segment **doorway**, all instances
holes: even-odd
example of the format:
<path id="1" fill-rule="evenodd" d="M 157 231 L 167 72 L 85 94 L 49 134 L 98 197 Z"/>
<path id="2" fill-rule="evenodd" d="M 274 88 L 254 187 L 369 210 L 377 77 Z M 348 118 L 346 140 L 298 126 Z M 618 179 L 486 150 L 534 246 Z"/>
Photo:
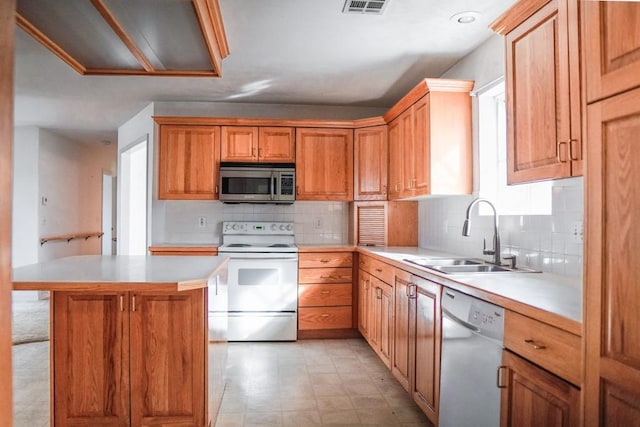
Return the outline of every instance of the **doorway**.
<path id="1" fill-rule="evenodd" d="M 119 159 L 120 166 L 121 194 L 118 221 L 118 227 L 117 253 L 123 255 L 145 255 L 147 251 L 147 188 L 148 166 L 147 158 L 148 144 L 148 135 L 127 146 L 120 152 Z"/>

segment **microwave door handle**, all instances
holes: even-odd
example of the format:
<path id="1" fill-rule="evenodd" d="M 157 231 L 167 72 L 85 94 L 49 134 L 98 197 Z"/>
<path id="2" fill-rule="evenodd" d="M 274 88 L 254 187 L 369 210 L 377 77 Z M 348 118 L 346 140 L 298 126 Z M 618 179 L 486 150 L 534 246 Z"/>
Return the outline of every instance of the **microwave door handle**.
<path id="1" fill-rule="evenodd" d="M 271 179 L 272 182 L 271 183 L 270 189 L 271 195 L 270 193 L 271 200 L 274 200 L 275 188 L 277 180 L 274 172 L 272 172 Z"/>

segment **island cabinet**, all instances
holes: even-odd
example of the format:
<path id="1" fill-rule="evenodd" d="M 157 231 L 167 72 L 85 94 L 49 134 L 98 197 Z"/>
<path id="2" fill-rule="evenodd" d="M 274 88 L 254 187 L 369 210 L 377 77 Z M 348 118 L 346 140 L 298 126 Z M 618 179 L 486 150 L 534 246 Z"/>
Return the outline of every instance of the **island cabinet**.
<path id="1" fill-rule="evenodd" d="M 425 79 L 413 89 L 385 114 L 384 118 L 388 121 L 389 159 L 388 200 L 394 200 L 425 195 L 442 194 L 470 194 L 472 185 L 471 104 L 470 92 L 473 86 L 473 81 L 465 81 L 441 79 Z"/>
<path id="2" fill-rule="evenodd" d="M 144 291 L 139 292 L 61 291 L 52 292 L 53 338 L 53 417 L 55 426 L 92 426 L 99 425 L 122 426 L 152 426 L 163 425 L 204 426 L 208 424 L 206 408 L 206 348 L 205 289 L 178 292 Z"/>
<path id="3" fill-rule="evenodd" d="M 578 387 L 582 382 L 582 365 L 581 340 L 579 336 L 506 309 L 505 313 L 503 365 L 500 369 L 498 383 L 502 389 L 501 398 L 501 426 L 543 425 L 551 427 L 578 427 L 580 420 L 580 391 Z"/>
<path id="4" fill-rule="evenodd" d="M 640 297 L 638 254 L 640 250 L 640 235 L 637 230 L 640 195 L 638 184 L 640 180 L 640 156 L 638 152 L 638 136 L 640 132 L 640 89 L 636 88 L 587 105 L 587 170 L 585 183 L 587 228 L 585 244 L 585 337 L 586 343 L 585 396 L 585 425 L 589 427 L 601 425 L 608 426 L 638 426 L 640 418 Z M 601 8 L 617 17 L 625 16 L 616 26 L 616 33 L 637 37 L 638 28 L 630 24 L 640 16 L 640 3 L 630 3 L 631 9 L 621 1 Z M 630 45 L 622 44 L 622 38 L 610 46 L 613 28 L 601 35 L 603 44 L 623 53 Z M 636 49 L 636 60 L 633 66 L 636 79 L 640 72 Z M 599 63 L 588 63 L 587 67 L 599 67 Z M 607 87 L 607 83 L 603 81 L 601 87 Z M 613 21 L 604 20 L 610 26 Z"/>
<path id="5" fill-rule="evenodd" d="M 159 130 L 158 199 L 176 199 L 187 200 L 218 199 L 219 144 L 220 126 L 201 126 L 161 125 Z"/>
<path id="6" fill-rule="evenodd" d="M 222 126 L 221 133 L 221 161 L 238 162 L 259 162 L 282 163 L 293 163 L 295 159 L 295 150 L 294 129 L 289 127 L 245 126 Z"/>
<path id="7" fill-rule="evenodd" d="M 353 201 L 353 129 L 304 128 L 296 128 L 296 200 L 318 200 Z"/>
<path id="8" fill-rule="evenodd" d="M 387 170 L 388 158 L 387 125 L 376 126 L 358 129 L 354 130 L 354 200 L 358 201 L 373 200 L 387 200 Z"/>
<path id="9" fill-rule="evenodd" d="M 580 5 L 586 3 L 578 0 L 521 0 L 491 25 L 492 29 L 505 36 L 506 56 L 507 151 L 507 180 L 509 184 L 582 175 L 581 94 L 581 74 L 579 28 Z"/>
<path id="10" fill-rule="evenodd" d="M 304 252 L 299 254 L 299 297 L 298 301 L 299 311 L 298 338 L 305 338 L 352 336 L 353 320 L 353 291 L 352 280 L 353 252 Z"/>

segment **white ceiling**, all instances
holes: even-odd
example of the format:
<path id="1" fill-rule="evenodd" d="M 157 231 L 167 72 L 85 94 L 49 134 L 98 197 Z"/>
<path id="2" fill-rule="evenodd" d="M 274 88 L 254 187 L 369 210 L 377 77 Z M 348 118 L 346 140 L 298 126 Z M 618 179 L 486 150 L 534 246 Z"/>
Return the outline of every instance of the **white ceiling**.
<path id="1" fill-rule="evenodd" d="M 439 76 L 491 35 L 488 25 L 516 0 L 390 0 L 383 15 L 342 14 L 344 0 L 219 0 L 231 54 L 222 63 L 222 78 L 80 76 L 71 68 L 20 30 L 16 30 L 15 101 L 15 126 L 31 125 L 53 130 L 72 138 L 87 142 L 116 139 L 116 129 L 151 101 L 202 101 L 390 107 L 422 78 Z M 469 10 L 480 12 L 482 16 L 472 24 L 462 25 L 448 19 L 456 13 Z"/>

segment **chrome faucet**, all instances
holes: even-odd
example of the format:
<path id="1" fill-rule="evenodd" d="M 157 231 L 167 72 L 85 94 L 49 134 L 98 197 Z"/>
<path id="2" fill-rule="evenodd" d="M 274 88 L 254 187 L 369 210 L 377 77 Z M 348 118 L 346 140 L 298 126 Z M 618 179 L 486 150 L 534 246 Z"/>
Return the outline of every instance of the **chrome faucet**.
<path id="1" fill-rule="evenodd" d="M 471 209 L 477 204 L 483 202 L 489 205 L 493 211 L 494 223 L 493 248 L 488 250 L 486 247 L 486 238 L 483 239 L 483 254 L 488 255 L 494 255 L 493 264 L 498 265 L 502 265 L 500 247 L 500 238 L 498 230 L 498 217 L 497 212 L 493 204 L 489 200 L 481 198 L 475 198 L 469 205 L 466 212 L 466 217 L 463 225 L 462 234 L 464 236 L 470 236 L 470 217 Z"/>

